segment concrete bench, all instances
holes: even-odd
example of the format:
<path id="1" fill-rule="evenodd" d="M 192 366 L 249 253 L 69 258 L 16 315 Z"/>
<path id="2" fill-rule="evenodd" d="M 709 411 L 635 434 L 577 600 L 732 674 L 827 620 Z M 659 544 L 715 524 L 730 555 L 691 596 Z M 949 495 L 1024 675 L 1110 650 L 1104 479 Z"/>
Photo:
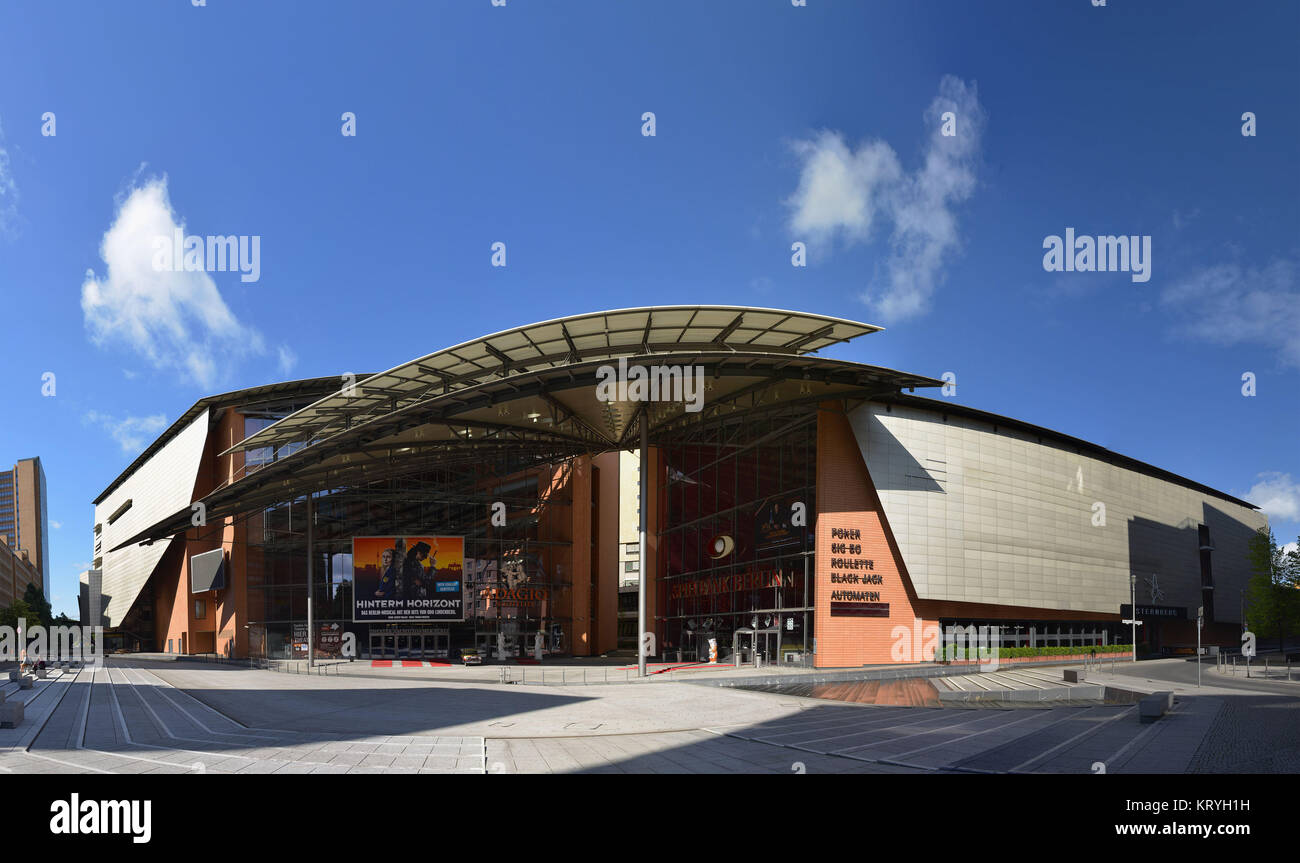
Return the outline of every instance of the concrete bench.
<path id="1" fill-rule="evenodd" d="M 33 688 L 35 678 L 24 674 L 19 681 L 20 689 L 26 690 Z"/>
<path id="2" fill-rule="evenodd" d="M 9 702 L 0 705 L 0 727 L 9 728 L 15 728 L 22 723 L 24 716 L 24 704 L 20 702 Z"/>
<path id="3" fill-rule="evenodd" d="M 1167 712 L 1173 708 L 1174 702 L 1174 695 L 1172 691 L 1160 691 L 1143 697 L 1138 701 L 1140 721 L 1144 723 L 1153 722 L 1160 718 Z"/>
<path id="4" fill-rule="evenodd" d="M 33 674 L 36 679 L 45 679 L 47 676 L 47 670 L 43 668 L 37 668 L 33 670 Z"/>
<path id="5" fill-rule="evenodd" d="M 1086 679 L 1086 671 L 1083 669 L 1065 669 L 1063 673 L 1063 678 L 1065 682 L 1074 683 L 1083 683 Z"/>
<path id="6" fill-rule="evenodd" d="M 22 676 L 22 672 L 17 670 L 12 670 L 8 672 L 8 678 L 10 682 L 16 682 L 20 680 Z"/>

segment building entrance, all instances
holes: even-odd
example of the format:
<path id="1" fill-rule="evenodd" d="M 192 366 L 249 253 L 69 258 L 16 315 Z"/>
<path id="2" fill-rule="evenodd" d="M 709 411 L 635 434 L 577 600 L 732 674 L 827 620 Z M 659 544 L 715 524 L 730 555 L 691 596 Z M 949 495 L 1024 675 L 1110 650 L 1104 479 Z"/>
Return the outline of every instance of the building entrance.
<path id="1" fill-rule="evenodd" d="M 742 664 L 753 663 L 757 654 L 766 663 L 778 661 L 778 652 L 780 647 L 781 633 L 778 628 L 759 629 L 739 628 L 733 636 L 733 654 L 738 653 Z"/>
<path id="2" fill-rule="evenodd" d="M 399 631 L 370 632 L 370 658 L 375 659 L 400 660 L 404 659 L 417 660 L 448 659 L 449 655 L 449 633 L 445 630 L 432 630 L 415 632 Z"/>

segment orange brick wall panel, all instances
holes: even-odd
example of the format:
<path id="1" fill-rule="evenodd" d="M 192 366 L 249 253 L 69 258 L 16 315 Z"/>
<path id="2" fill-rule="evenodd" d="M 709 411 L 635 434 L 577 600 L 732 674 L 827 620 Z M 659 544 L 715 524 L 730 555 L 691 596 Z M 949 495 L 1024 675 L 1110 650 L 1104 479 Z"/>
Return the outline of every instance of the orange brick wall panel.
<path id="1" fill-rule="evenodd" d="M 815 667 L 848 667 L 901 661 L 895 656 L 893 628 L 902 624 L 912 631 L 915 619 L 922 619 L 922 626 L 938 622 L 921 615 L 900 554 L 889 533 L 883 510 L 851 427 L 839 403 L 825 403 L 819 408 L 817 435 L 817 490 L 815 532 L 815 606 L 814 633 L 816 640 Z M 831 545 L 833 529 L 858 529 L 861 539 L 850 540 L 863 546 L 859 557 L 874 561 L 873 572 L 882 576 L 883 584 L 866 587 L 831 583 Z M 837 589 L 869 589 L 880 593 L 880 601 L 889 604 L 889 617 L 855 617 L 830 615 L 831 593 Z M 907 656 L 905 660 L 922 661 L 923 657 Z"/>
<path id="2" fill-rule="evenodd" d="M 244 625 L 248 621 L 247 542 L 248 522 L 230 517 L 214 528 L 220 531 L 209 546 L 214 549 L 219 543 L 227 552 L 225 589 L 216 593 L 216 602 L 209 593 L 208 619 L 199 622 L 200 628 L 214 631 L 213 649 L 220 654 L 246 658 L 248 653 L 248 632 Z M 211 474 L 215 483 L 233 481 L 241 476 L 245 457 L 242 451 L 223 456 L 217 455 L 244 438 L 244 416 L 232 410 L 226 412 L 210 440 L 213 444 L 209 456 L 212 460 Z M 324 573 L 316 573 L 316 579 L 324 578 Z"/>
<path id="3" fill-rule="evenodd" d="M 574 656 L 592 656 L 594 645 L 589 616 L 591 584 L 591 540 L 590 533 L 592 469 L 590 457 L 582 456 L 573 460 L 570 486 L 572 497 L 572 615 L 571 651 Z"/>
<path id="4" fill-rule="evenodd" d="M 154 592 L 155 633 L 158 652 L 166 652 L 169 638 L 172 642 L 172 652 L 182 653 L 182 644 L 188 646 L 192 610 L 189 602 L 186 545 L 184 541 L 174 543 L 163 556 L 153 574 Z"/>

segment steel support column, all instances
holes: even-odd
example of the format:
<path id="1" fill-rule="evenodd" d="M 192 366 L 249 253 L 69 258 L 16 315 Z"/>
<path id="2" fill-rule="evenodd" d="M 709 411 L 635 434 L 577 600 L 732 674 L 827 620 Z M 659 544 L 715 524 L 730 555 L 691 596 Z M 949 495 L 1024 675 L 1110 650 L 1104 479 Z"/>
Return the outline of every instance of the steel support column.
<path id="1" fill-rule="evenodd" d="M 647 468 L 648 450 L 648 413 L 643 410 L 641 417 L 639 456 L 639 484 L 638 491 L 639 513 L 639 576 L 638 599 L 638 676 L 645 677 L 647 664 L 645 635 L 647 631 L 646 608 L 647 573 L 647 527 L 648 509 L 647 494 L 648 472 Z"/>
<path id="2" fill-rule="evenodd" d="M 314 528 L 314 503 L 312 493 L 308 492 L 306 496 L 306 525 L 307 581 L 307 642 L 308 664 L 309 670 L 314 666 L 314 643 L 313 632 L 314 626 L 313 603 Z"/>

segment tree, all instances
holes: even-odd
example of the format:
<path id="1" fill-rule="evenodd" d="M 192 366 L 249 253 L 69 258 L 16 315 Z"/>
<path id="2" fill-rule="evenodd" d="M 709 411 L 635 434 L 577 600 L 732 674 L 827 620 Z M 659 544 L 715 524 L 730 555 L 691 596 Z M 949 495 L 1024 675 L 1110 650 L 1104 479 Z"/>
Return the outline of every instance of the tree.
<path id="1" fill-rule="evenodd" d="M 1293 551 L 1284 553 L 1277 545 L 1271 530 L 1262 527 L 1250 541 L 1248 553 L 1250 575 L 1247 590 L 1250 626 L 1259 636 L 1278 636 L 1279 647 L 1283 647 L 1291 626 L 1300 616 L 1300 553 Z"/>
<path id="2" fill-rule="evenodd" d="M 20 619 L 25 619 L 27 627 L 36 622 L 35 614 L 24 600 L 17 600 L 6 608 L 0 609 L 0 626 L 6 626 L 16 630 Z"/>
<path id="3" fill-rule="evenodd" d="M 24 593 L 23 600 L 30 610 L 32 615 L 36 617 L 36 620 L 29 620 L 29 624 L 38 623 L 42 626 L 48 628 L 52 619 L 52 606 L 45 598 L 42 590 L 33 583 L 29 583 Z"/>

